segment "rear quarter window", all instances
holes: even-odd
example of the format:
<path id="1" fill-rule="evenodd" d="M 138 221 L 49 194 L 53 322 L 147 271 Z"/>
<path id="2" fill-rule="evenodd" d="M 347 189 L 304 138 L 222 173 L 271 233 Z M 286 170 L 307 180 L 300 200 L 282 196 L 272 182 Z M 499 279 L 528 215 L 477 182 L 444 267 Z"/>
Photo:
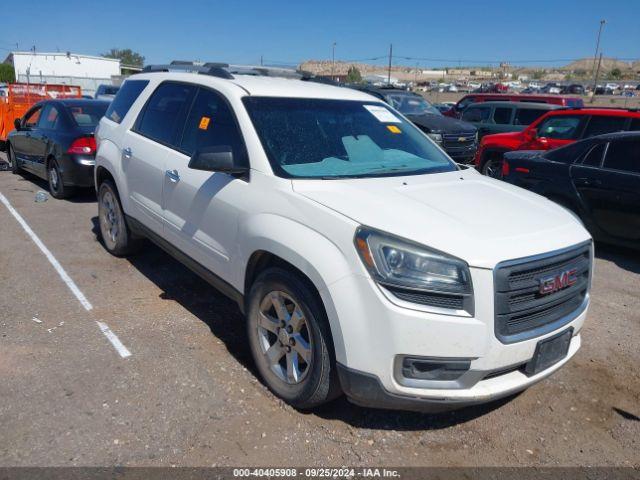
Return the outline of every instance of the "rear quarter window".
<path id="1" fill-rule="evenodd" d="M 121 122 L 128 112 L 132 105 L 149 83 L 147 80 L 127 80 L 120 89 L 111 103 L 104 116 L 117 123 L 121 123 Z"/>
<path id="2" fill-rule="evenodd" d="M 550 110 L 537 109 L 533 108 L 529 109 L 521 108 L 516 110 L 514 121 L 514 125 L 529 125 L 543 115 Z"/>

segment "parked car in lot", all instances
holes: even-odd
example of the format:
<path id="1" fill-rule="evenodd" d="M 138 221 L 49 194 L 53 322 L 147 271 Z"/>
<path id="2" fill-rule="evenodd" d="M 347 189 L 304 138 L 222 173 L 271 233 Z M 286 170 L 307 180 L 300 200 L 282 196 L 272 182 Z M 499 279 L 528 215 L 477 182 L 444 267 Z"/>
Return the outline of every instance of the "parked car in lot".
<path id="1" fill-rule="evenodd" d="M 623 132 L 592 137 L 552 151 L 518 151 L 505 154 L 503 169 L 503 177 L 505 181 L 545 196 L 570 209 L 580 217 L 596 239 L 638 249 L 640 245 L 640 132 Z"/>
<path id="2" fill-rule="evenodd" d="M 560 147 L 584 138 L 620 131 L 640 131 L 640 111 L 632 109 L 584 108 L 582 109 L 562 109 L 551 111 L 541 117 L 521 132 L 504 133 L 484 136 L 481 142 L 474 161 L 477 169 L 484 174 L 497 178 L 501 177 L 502 158 L 505 152 L 516 150 L 548 150 Z"/>
<path id="3" fill-rule="evenodd" d="M 583 107 L 584 103 L 581 98 L 571 97 L 566 97 L 554 95 L 534 95 L 512 94 L 493 94 L 479 93 L 466 95 L 460 99 L 452 109 L 444 113 L 445 115 L 457 118 L 461 116 L 463 111 L 471 104 L 492 101 L 526 102 L 533 103 L 546 103 L 568 107 Z"/>
<path id="4" fill-rule="evenodd" d="M 472 124 L 478 128 L 478 132 L 479 138 L 489 134 L 520 131 L 537 119 L 551 110 L 562 108 L 556 105 L 541 103 L 515 102 L 485 102 L 483 103 L 473 104 L 466 108 L 463 113 L 461 119 Z"/>
<path id="5" fill-rule="evenodd" d="M 593 252 L 590 235 L 570 212 L 537 195 L 482 176 L 473 169 L 460 169 L 427 135 L 383 101 L 364 92 L 311 82 L 232 72 L 222 64 L 188 65 L 153 66 L 127 79 L 99 125 L 95 175 L 100 230 L 106 250 L 117 256 L 131 254 L 140 238 L 148 237 L 236 301 L 245 314 L 249 346 L 262 380 L 278 396 L 298 408 L 313 408 L 344 392 L 354 403 L 376 407 L 424 410 L 448 409 L 484 402 L 520 391 L 558 370 L 577 352 L 588 305 Z"/>
<path id="6" fill-rule="evenodd" d="M 477 130 L 475 126 L 467 122 L 443 116 L 439 110 L 418 94 L 394 88 L 357 86 L 357 88 L 383 100 L 408 118 L 417 126 L 446 151 L 448 155 L 456 161 L 462 163 L 469 163 L 473 160 L 477 147 Z"/>
<path id="7" fill-rule="evenodd" d="M 7 142 L 7 156 L 13 174 L 23 170 L 34 174 L 48 181 L 51 195 L 56 198 L 66 198 L 73 194 L 75 187 L 89 187 L 93 185 L 93 172 L 96 148 L 94 136 L 94 131 L 100 119 L 104 114 L 108 106 L 108 102 L 82 99 L 65 99 L 40 102 L 31 108 L 22 119 L 16 119 L 15 128 L 9 135 Z"/>
<path id="8" fill-rule="evenodd" d="M 119 86 L 100 84 L 96 90 L 95 95 L 95 99 L 111 101 L 117 93 L 120 87 Z"/>

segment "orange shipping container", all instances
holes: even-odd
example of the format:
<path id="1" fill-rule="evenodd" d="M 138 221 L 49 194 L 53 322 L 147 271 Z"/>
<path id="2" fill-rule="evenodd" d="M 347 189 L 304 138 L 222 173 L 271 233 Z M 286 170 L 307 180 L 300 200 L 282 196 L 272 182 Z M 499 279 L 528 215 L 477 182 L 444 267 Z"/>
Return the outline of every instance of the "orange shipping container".
<path id="1" fill-rule="evenodd" d="M 10 131 L 14 130 L 14 120 L 21 117 L 35 104 L 41 101 L 50 99 L 71 98 L 81 98 L 81 88 L 77 86 L 50 84 L 37 84 L 15 83 L 8 86 L 7 96 L 0 97 L 0 146 L 3 146 Z"/>

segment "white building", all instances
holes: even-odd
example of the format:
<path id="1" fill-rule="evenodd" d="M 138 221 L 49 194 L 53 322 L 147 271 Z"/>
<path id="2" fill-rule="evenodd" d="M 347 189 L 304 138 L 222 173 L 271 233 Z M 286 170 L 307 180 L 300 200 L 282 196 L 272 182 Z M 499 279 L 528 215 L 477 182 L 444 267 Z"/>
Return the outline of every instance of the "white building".
<path id="1" fill-rule="evenodd" d="M 71 53 L 36 53 L 30 52 L 11 52 L 3 62 L 13 65 L 17 82 L 77 85 L 81 87 L 83 94 L 92 95 L 99 84 L 112 84 L 115 79 L 111 77 L 117 77 L 121 74 L 120 60 L 94 56 L 82 55 Z"/>

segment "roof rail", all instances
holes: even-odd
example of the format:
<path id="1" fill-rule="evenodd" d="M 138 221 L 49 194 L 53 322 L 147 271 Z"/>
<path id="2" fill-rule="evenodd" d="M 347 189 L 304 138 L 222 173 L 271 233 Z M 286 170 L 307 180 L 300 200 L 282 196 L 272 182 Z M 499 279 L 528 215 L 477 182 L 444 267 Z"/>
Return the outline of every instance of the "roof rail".
<path id="1" fill-rule="evenodd" d="M 233 79 L 234 77 L 226 69 L 229 64 L 217 63 L 200 63 L 188 61 L 173 61 L 169 64 L 151 65 L 146 66 L 142 69 L 142 73 L 159 72 L 179 71 L 202 74 L 227 79 Z"/>

